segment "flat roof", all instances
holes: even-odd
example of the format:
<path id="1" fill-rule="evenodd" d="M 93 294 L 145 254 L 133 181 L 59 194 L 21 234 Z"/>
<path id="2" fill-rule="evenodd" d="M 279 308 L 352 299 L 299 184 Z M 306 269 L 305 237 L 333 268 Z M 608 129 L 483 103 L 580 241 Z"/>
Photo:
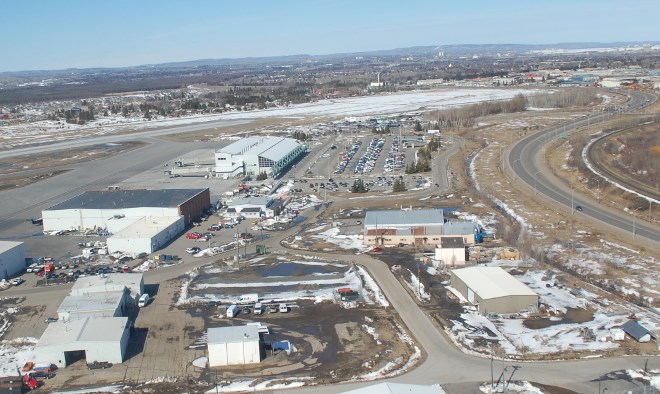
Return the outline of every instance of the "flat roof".
<path id="1" fill-rule="evenodd" d="M 3 253 L 23 244 L 23 242 L 11 241 L 6 241 L 0 240 L 0 253 Z"/>
<path id="2" fill-rule="evenodd" d="M 89 317 L 65 322 L 59 321 L 48 324 L 45 331 L 37 343 L 37 347 L 54 346 L 59 346 L 77 342 L 97 342 L 120 341 L 123 335 L 124 330 L 128 323 L 128 317 L 104 317 L 92 318 Z"/>
<path id="3" fill-rule="evenodd" d="M 260 339 L 258 329 L 258 327 L 254 325 L 244 325 L 240 326 L 216 327 L 208 328 L 207 335 L 207 340 L 208 344 L 230 343 L 259 341 Z"/>
<path id="4" fill-rule="evenodd" d="M 464 248 L 465 246 L 464 241 L 462 237 L 442 237 L 440 240 L 440 244 L 442 248 Z"/>
<path id="5" fill-rule="evenodd" d="M 117 291 L 112 292 L 87 294 L 82 296 L 76 295 L 70 295 L 64 298 L 57 310 L 58 313 L 70 312 L 72 311 L 81 312 L 107 310 L 116 310 L 120 304 L 123 297 L 123 292 Z"/>
<path id="6" fill-rule="evenodd" d="M 71 209 L 123 209 L 128 208 L 151 207 L 168 208 L 177 207 L 194 197 L 209 189 L 169 189 L 149 190 L 145 189 L 133 190 L 88 191 L 63 202 L 46 209 L 46 211 Z"/>
<path id="7" fill-rule="evenodd" d="M 123 289 L 125 287 L 129 288 L 132 292 L 140 293 L 140 283 L 142 283 L 143 275 L 142 273 L 111 273 L 109 274 L 80 277 L 75 281 L 70 293 L 70 294 L 75 295 L 85 294 L 89 292 L 111 292 Z"/>
<path id="8" fill-rule="evenodd" d="M 283 137 L 266 137 L 257 145 L 251 148 L 249 151 L 245 152 L 245 155 L 254 155 L 263 157 L 277 162 L 283 158 L 293 150 L 302 145 L 297 140 Z"/>
<path id="9" fill-rule="evenodd" d="M 419 210 L 387 210 L 367 211 L 365 219 L 365 227 L 386 227 L 390 226 L 401 227 L 406 227 L 428 225 L 442 225 L 444 221 L 443 209 L 421 209 Z"/>
<path id="10" fill-rule="evenodd" d="M 522 296 L 537 296 L 537 294 L 524 284 L 515 278 L 500 267 L 470 267 L 466 268 L 456 269 L 450 271 L 455 275 L 482 299 L 491 299 L 509 296 L 521 295 Z"/>
<path id="11" fill-rule="evenodd" d="M 183 220 L 182 217 L 142 217 L 114 234 L 110 237 L 117 239 L 118 238 L 126 239 L 131 238 L 138 238 L 151 237 L 156 235 L 179 220 Z"/>
<path id="12" fill-rule="evenodd" d="M 231 201 L 227 202 L 228 207 L 233 207 L 241 205 L 266 205 L 272 198 L 261 196 L 252 196 L 254 197 L 240 198 L 236 198 Z"/>
<path id="13" fill-rule="evenodd" d="M 478 229 L 478 224 L 475 222 L 446 222 L 443 227 L 443 234 L 450 235 L 459 235 L 474 234 L 476 229 Z"/>

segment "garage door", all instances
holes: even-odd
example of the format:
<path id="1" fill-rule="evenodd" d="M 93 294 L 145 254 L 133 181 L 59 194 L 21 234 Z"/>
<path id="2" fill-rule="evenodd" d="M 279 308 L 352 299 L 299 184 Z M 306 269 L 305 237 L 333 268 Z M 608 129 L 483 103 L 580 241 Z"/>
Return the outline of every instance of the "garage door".
<path id="1" fill-rule="evenodd" d="M 473 291 L 469 288 L 467 290 L 467 298 L 469 302 L 474 303 L 475 299 L 475 296 Z"/>

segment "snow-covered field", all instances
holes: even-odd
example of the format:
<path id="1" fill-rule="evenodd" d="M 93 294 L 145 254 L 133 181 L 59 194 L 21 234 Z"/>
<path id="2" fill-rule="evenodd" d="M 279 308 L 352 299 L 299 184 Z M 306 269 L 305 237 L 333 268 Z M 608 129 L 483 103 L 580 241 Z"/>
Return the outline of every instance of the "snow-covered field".
<path id="1" fill-rule="evenodd" d="M 404 92 L 342 99 L 324 100 L 282 108 L 252 111 L 239 111 L 220 114 L 199 115 L 153 120 L 146 120 L 141 116 L 128 118 L 118 115 L 104 117 L 100 116 L 95 120 L 83 125 L 69 124 L 48 120 L 5 126 L 0 126 L 0 148 L 14 148 L 36 143 L 59 142 L 83 137 L 111 135 L 123 130 L 143 131 L 143 130 L 226 120 L 251 120 L 271 117 L 298 118 L 342 117 L 415 111 L 421 108 L 432 109 L 441 109 L 472 104 L 484 101 L 509 99 L 520 93 L 528 95 L 539 93 L 535 90 L 513 89 L 445 89 L 439 90 Z"/>

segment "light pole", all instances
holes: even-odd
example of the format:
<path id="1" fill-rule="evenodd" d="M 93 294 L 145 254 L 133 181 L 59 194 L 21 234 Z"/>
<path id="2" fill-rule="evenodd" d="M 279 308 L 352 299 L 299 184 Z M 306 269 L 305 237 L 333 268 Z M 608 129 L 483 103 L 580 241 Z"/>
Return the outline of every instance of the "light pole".
<path id="1" fill-rule="evenodd" d="M 540 170 L 536 172 L 533 177 L 534 179 L 534 194 L 536 195 L 538 194 L 537 185 L 537 180 L 536 176 L 542 171 Z"/>
<path id="2" fill-rule="evenodd" d="M 635 239 L 636 231 L 636 215 L 637 211 L 642 207 L 639 207 L 633 211 L 633 215 L 632 232 L 632 238 Z"/>

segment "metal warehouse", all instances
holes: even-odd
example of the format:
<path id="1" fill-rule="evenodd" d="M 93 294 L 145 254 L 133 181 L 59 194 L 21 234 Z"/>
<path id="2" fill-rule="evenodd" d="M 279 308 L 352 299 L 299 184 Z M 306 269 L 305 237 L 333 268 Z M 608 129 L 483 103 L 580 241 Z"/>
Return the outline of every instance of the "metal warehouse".
<path id="1" fill-rule="evenodd" d="M 216 177 L 228 178 L 240 175 L 257 175 L 263 172 L 270 176 L 275 177 L 299 158 L 306 152 L 307 146 L 294 139 L 279 137 L 249 137 L 240 140 L 216 151 L 215 156 L 216 168 L 215 166 Z"/>
<path id="2" fill-rule="evenodd" d="M 139 273 L 113 273 L 101 275 L 81 277 L 77 279 L 71 289 L 70 294 L 76 296 L 86 296 L 90 294 L 99 293 L 125 292 L 135 299 L 139 298 L 140 294 L 144 294 L 144 287 L 143 274 Z"/>
<path id="3" fill-rule="evenodd" d="M 59 321 L 49 324 L 35 347 L 36 361 L 40 363 L 52 363 L 60 367 L 64 367 L 78 360 L 85 359 L 88 363 L 96 361 L 104 361 L 114 363 L 123 363 L 127 347 L 130 333 L 128 317 L 106 317 L 104 318 L 86 318 L 63 322 Z"/>
<path id="4" fill-rule="evenodd" d="M 539 296 L 528 287 L 499 267 L 469 267 L 451 271 L 451 286 L 460 292 L 469 302 L 478 307 L 479 312 L 483 314 L 494 313 L 511 313 L 538 308 Z"/>
<path id="5" fill-rule="evenodd" d="M 445 223 L 442 209 L 421 209 L 419 210 L 395 210 L 367 211 L 364 223 L 364 242 L 368 245 L 439 245 L 442 238 L 449 236 L 453 237 L 462 236 L 465 245 L 474 244 L 474 238 L 476 223 L 470 222 L 455 222 Z"/>
<path id="6" fill-rule="evenodd" d="M 252 325 L 221 327 L 209 328 L 207 332 L 208 344 L 208 358 L 210 367 L 233 365 L 241 365 L 261 362 L 262 357 L 260 336 L 258 331 L 259 327 Z"/>
<path id="7" fill-rule="evenodd" d="M 26 267 L 24 242 L 4 241 L 0 241 L 0 278 L 8 279 L 13 276 L 22 272 Z"/>
<path id="8" fill-rule="evenodd" d="M 108 240 L 108 248 L 113 251 L 119 250 L 134 253 L 151 253 L 169 242 L 197 218 L 201 216 L 210 205 L 210 193 L 208 188 L 201 189 L 121 190 L 89 191 L 42 211 L 44 231 L 51 232 L 72 230 L 102 232 L 113 234 Z"/>
<path id="9" fill-rule="evenodd" d="M 81 296 L 72 295 L 65 297 L 57 310 L 58 319 L 62 321 L 82 319 L 89 317 L 119 317 L 124 315 L 131 301 L 127 292 L 121 291 L 116 292 L 94 293 Z"/>

